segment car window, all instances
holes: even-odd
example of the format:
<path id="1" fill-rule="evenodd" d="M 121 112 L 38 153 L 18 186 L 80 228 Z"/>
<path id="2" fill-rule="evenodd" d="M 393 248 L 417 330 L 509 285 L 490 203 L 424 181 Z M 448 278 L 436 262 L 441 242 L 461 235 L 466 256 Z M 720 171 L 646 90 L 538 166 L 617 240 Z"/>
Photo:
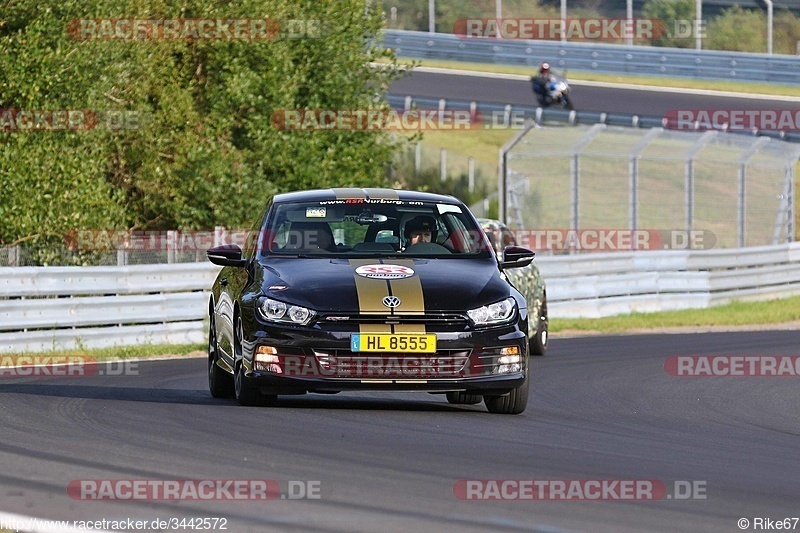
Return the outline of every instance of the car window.
<path id="1" fill-rule="evenodd" d="M 264 244 L 262 251 L 264 255 L 278 255 L 299 254 L 311 256 L 373 256 L 402 254 L 428 256 L 477 255 L 489 253 L 482 238 L 482 230 L 463 205 L 416 201 L 351 199 L 343 200 L 275 204 L 261 233 L 269 236 L 269 244 Z M 412 242 L 413 232 L 422 233 L 421 242 Z"/>

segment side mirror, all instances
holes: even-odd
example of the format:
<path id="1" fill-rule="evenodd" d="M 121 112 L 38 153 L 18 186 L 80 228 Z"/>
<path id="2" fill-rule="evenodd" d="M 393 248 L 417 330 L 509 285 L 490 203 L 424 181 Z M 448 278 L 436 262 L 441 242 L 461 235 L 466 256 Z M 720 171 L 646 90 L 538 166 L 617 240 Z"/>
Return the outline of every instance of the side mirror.
<path id="1" fill-rule="evenodd" d="M 242 258 L 242 250 L 238 245 L 232 244 L 215 247 L 207 251 L 207 256 L 210 262 L 220 266 L 224 266 L 243 267 L 247 265 L 247 260 Z"/>
<path id="2" fill-rule="evenodd" d="M 506 246 L 503 251 L 503 258 L 499 268 L 503 269 L 524 267 L 530 265 L 534 258 L 535 252 L 523 247 L 515 246 Z"/>

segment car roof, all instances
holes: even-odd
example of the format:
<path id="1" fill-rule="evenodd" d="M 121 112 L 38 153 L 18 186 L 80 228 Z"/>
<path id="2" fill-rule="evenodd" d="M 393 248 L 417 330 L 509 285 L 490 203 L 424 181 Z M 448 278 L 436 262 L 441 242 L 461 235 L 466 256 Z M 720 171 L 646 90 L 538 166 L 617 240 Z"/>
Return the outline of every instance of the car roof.
<path id="1" fill-rule="evenodd" d="M 380 188 L 332 188 L 300 191 L 278 194 L 272 199 L 276 203 L 288 203 L 312 201 L 324 201 L 348 199 L 378 199 L 412 201 L 435 202 L 454 204 L 463 204 L 460 200 L 452 196 L 425 192 L 400 190 Z"/>

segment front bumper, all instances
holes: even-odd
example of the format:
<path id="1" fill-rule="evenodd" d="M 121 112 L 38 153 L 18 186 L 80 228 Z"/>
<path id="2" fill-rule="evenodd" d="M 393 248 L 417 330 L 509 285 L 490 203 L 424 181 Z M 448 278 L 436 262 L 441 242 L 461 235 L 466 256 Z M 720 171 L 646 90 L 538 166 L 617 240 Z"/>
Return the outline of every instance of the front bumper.
<path id="1" fill-rule="evenodd" d="M 503 326 L 469 331 L 426 331 L 437 335 L 437 352 L 428 354 L 416 353 L 367 353 L 350 351 L 350 335 L 356 331 L 344 326 L 329 330 L 314 328 L 281 328 L 258 323 L 258 328 L 243 344 L 244 378 L 251 387 L 259 388 L 263 394 L 301 394 L 307 392 L 329 393 L 350 390 L 417 391 L 439 392 L 466 391 L 484 394 L 503 394 L 523 384 L 527 373 L 528 358 L 526 333 L 515 323 Z"/>

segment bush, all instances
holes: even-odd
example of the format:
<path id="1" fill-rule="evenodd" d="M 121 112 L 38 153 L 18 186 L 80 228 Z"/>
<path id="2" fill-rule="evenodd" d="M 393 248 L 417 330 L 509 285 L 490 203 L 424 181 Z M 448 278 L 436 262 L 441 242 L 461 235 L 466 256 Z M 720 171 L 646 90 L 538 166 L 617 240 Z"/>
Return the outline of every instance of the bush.
<path id="1" fill-rule="evenodd" d="M 694 21 L 696 14 L 694 0 L 650 0 L 645 5 L 643 10 L 644 18 L 657 20 L 663 22 L 664 26 L 664 35 L 651 41 L 650 45 L 657 46 L 683 48 L 693 48 L 695 45 L 695 36 L 687 37 L 676 37 L 675 28 L 676 21 Z"/>
<path id="2" fill-rule="evenodd" d="M 126 0 L 110 3 L 99 0 L 64 0 L 54 4 L 37 0 L 19 0 L 5 4 L 0 21 L 0 109 L 124 111 L 142 119 L 139 129 L 94 128 L 88 131 L 22 131 L 0 125 L 0 178 L 5 186 L 0 191 L 0 246 L 24 240 L 28 246 L 47 235 L 58 236 L 72 229 L 207 229 L 217 225 L 244 227 L 259 213 L 269 196 L 282 191 L 333 186 L 377 186 L 385 184 L 384 170 L 395 152 L 395 142 L 384 133 L 349 131 L 282 132 L 269 122 L 274 112 L 287 109 L 360 109 L 384 107 L 382 96 L 395 75 L 393 55 L 380 47 L 365 46 L 383 26 L 382 14 L 366 0 L 339 0 L 335 2 L 301 2 L 283 0 L 212 3 L 196 0 L 168 4 L 159 0 Z M 325 21 L 321 38 L 249 41 L 203 40 L 75 40 L 67 33 L 70 20 L 93 18 L 182 18 L 227 19 L 263 17 Z M 387 58 L 391 65 L 385 69 L 371 68 L 370 61 Z"/>
<path id="3" fill-rule="evenodd" d="M 767 25 L 765 11 L 745 10 L 737 6 L 725 10 L 720 16 L 709 21 L 707 28 L 707 37 L 704 41 L 704 48 L 719 50 L 755 52 L 766 52 L 767 44 Z"/>

